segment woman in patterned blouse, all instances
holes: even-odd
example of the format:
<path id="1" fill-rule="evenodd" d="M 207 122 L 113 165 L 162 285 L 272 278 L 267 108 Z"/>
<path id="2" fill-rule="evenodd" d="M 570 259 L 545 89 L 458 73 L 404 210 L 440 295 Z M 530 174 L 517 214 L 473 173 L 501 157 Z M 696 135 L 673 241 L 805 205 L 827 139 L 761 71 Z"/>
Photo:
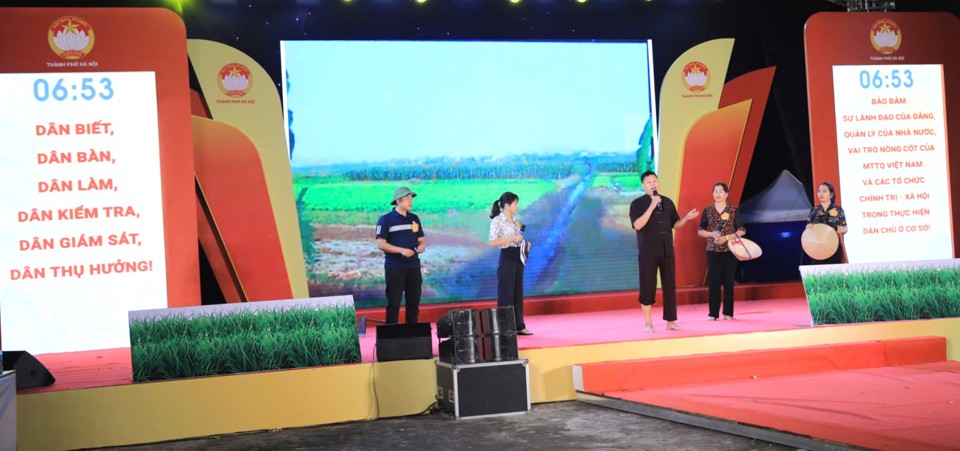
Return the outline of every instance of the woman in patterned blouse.
<path id="1" fill-rule="evenodd" d="M 717 182 L 713 188 L 714 204 L 704 208 L 697 235 L 707 238 L 706 250 L 708 270 L 709 312 L 708 320 L 714 321 L 719 318 L 721 303 L 721 284 L 723 287 L 723 311 L 724 319 L 734 320 L 734 278 L 738 263 L 737 259 L 728 249 L 727 242 L 742 236 L 746 233 L 737 208 L 727 203 L 729 188 L 724 182 Z"/>
<path id="2" fill-rule="evenodd" d="M 533 332 L 526 328 L 523 317 L 523 286 L 524 264 L 521 260 L 521 244 L 524 239 L 521 230 L 521 225 L 516 217 L 519 207 L 519 197 L 511 192 L 505 192 L 492 204 L 489 238 L 489 246 L 501 248 L 497 273 L 498 281 L 498 307 L 513 306 L 515 315 L 517 335 L 533 335 Z"/>
<path id="3" fill-rule="evenodd" d="M 843 252 L 842 239 L 847 230 L 847 224 L 844 212 L 842 208 L 834 203 L 835 199 L 835 191 L 833 185 L 827 182 L 824 182 L 819 185 L 817 192 L 817 197 L 820 204 L 812 208 L 808 218 L 808 228 L 815 224 L 825 224 L 830 226 L 839 234 L 841 245 L 838 245 L 837 251 L 830 257 L 824 260 L 820 260 L 812 259 L 812 264 L 833 264 L 842 263 L 843 259 Z"/>

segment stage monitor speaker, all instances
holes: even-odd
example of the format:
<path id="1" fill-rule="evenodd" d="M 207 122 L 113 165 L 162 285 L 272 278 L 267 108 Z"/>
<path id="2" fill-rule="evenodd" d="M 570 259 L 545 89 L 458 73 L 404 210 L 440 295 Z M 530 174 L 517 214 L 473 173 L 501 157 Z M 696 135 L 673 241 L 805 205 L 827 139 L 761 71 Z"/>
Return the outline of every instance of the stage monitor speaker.
<path id="1" fill-rule="evenodd" d="M 463 364 L 471 364 L 484 362 L 483 349 L 481 340 L 482 336 L 461 336 L 450 338 L 439 343 L 439 361 L 456 365 Z"/>
<path id="2" fill-rule="evenodd" d="M 453 310 L 448 312 L 437 321 L 437 334 L 438 338 L 442 338 L 468 336 L 479 334 L 480 320 L 478 311 L 470 310 Z"/>
<path id="3" fill-rule="evenodd" d="M 516 333 L 516 323 L 514 309 L 511 305 L 506 307 L 501 307 L 485 309 L 478 311 L 481 333 L 486 334 Z"/>
<path id="4" fill-rule="evenodd" d="M 377 360 L 382 362 L 387 361 L 423 359 L 429 359 L 433 357 L 431 335 L 432 330 L 430 323 L 413 323 L 409 324 L 377 325 L 376 330 L 376 352 Z"/>
<path id="5" fill-rule="evenodd" d="M 497 333 L 483 336 L 482 354 L 487 362 L 496 362 L 516 360 L 519 358 L 518 353 L 518 346 L 517 335 L 514 333 Z"/>
<path id="6" fill-rule="evenodd" d="M 16 370 L 16 385 L 17 389 L 52 385 L 55 381 L 53 375 L 45 368 L 43 364 L 39 361 L 27 351 L 11 351 L 3 350 L 3 370 Z"/>

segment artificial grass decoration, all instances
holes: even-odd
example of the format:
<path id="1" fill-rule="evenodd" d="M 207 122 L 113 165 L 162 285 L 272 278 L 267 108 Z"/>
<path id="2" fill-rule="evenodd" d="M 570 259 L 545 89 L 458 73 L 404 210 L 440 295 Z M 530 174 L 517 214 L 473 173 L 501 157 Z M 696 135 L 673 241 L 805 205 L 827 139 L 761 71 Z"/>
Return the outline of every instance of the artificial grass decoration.
<path id="1" fill-rule="evenodd" d="M 287 308 L 234 311 L 187 317 L 182 315 L 139 319 L 130 323 L 133 378 L 135 382 L 328 365 L 361 362 L 354 308 L 348 306 L 310 307 L 306 305 Z"/>
<path id="2" fill-rule="evenodd" d="M 805 275 L 803 280 L 814 324 L 844 324 L 851 323 L 960 317 L 960 267 L 882 268 L 844 272 L 812 274 Z"/>

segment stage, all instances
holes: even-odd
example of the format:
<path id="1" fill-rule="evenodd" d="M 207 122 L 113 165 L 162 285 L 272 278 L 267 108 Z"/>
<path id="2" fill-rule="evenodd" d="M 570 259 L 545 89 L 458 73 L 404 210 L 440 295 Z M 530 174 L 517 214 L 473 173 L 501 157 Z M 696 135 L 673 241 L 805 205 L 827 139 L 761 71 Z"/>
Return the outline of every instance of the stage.
<path id="1" fill-rule="evenodd" d="M 360 340 L 363 362 L 359 364 L 133 384 L 131 378 L 129 348 L 37 356 L 59 379 L 53 386 L 18 391 L 18 430 L 21 449 L 58 449 L 124 445 L 256 430 L 296 427 L 417 414 L 433 404 L 437 381 L 432 359 L 377 363 L 372 360 L 376 332 L 373 328 Z M 682 331 L 664 331 L 659 308 L 654 309 L 656 332 L 645 334 L 640 306 L 608 310 L 531 315 L 526 322 L 536 335 L 519 337 L 520 356 L 529 360 L 531 399 L 533 403 L 575 400 L 572 365 L 577 364 L 634 359 L 925 336 L 946 337 L 948 358 L 957 360 L 960 353 L 952 344 L 960 337 L 960 319 L 909 321 L 811 328 L 809 311 L 803 297 L 738 301 L 734 321 L 708 321 L 706 304 L 679 305 L 678 310 Z M 560 309 L 555 305 L 540 305 L 533 309 Z"/>

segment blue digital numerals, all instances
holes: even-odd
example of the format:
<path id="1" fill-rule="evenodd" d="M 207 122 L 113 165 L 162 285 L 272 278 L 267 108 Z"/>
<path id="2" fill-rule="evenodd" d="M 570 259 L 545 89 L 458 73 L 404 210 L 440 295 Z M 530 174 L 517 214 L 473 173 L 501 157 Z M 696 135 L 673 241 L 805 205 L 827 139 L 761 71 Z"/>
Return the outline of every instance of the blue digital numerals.
<path id="1" fill-rule="evenodd" d="M 861 87 L 865 89 L 874 88 L 908 88 L 912 87 L 914 83 L 911 70 L 900 70 L 898 69 L 890 70 L 888 74 L 886 70 L 874 70 L 872 76 L 869 70 L 862 70 L 859 75 Z"/>
<path id="2" fill-rule="evenodd" d="M 65 80 L 64 78 L 57 78 L 51 87 L 51 82 L 46 79 L 36 79 L 33 86 L 33 92 L 34 96 L 38 101 L 43 102 L 49 100 L 59 101 L 72 100 L 93 100 L 98 97 L 104 100 L 108 100 L 112 98 L 114 94 L 111 78 L 103 77 L 96 81 L 92 78 L 83 78 L 79 85 Z"/>

